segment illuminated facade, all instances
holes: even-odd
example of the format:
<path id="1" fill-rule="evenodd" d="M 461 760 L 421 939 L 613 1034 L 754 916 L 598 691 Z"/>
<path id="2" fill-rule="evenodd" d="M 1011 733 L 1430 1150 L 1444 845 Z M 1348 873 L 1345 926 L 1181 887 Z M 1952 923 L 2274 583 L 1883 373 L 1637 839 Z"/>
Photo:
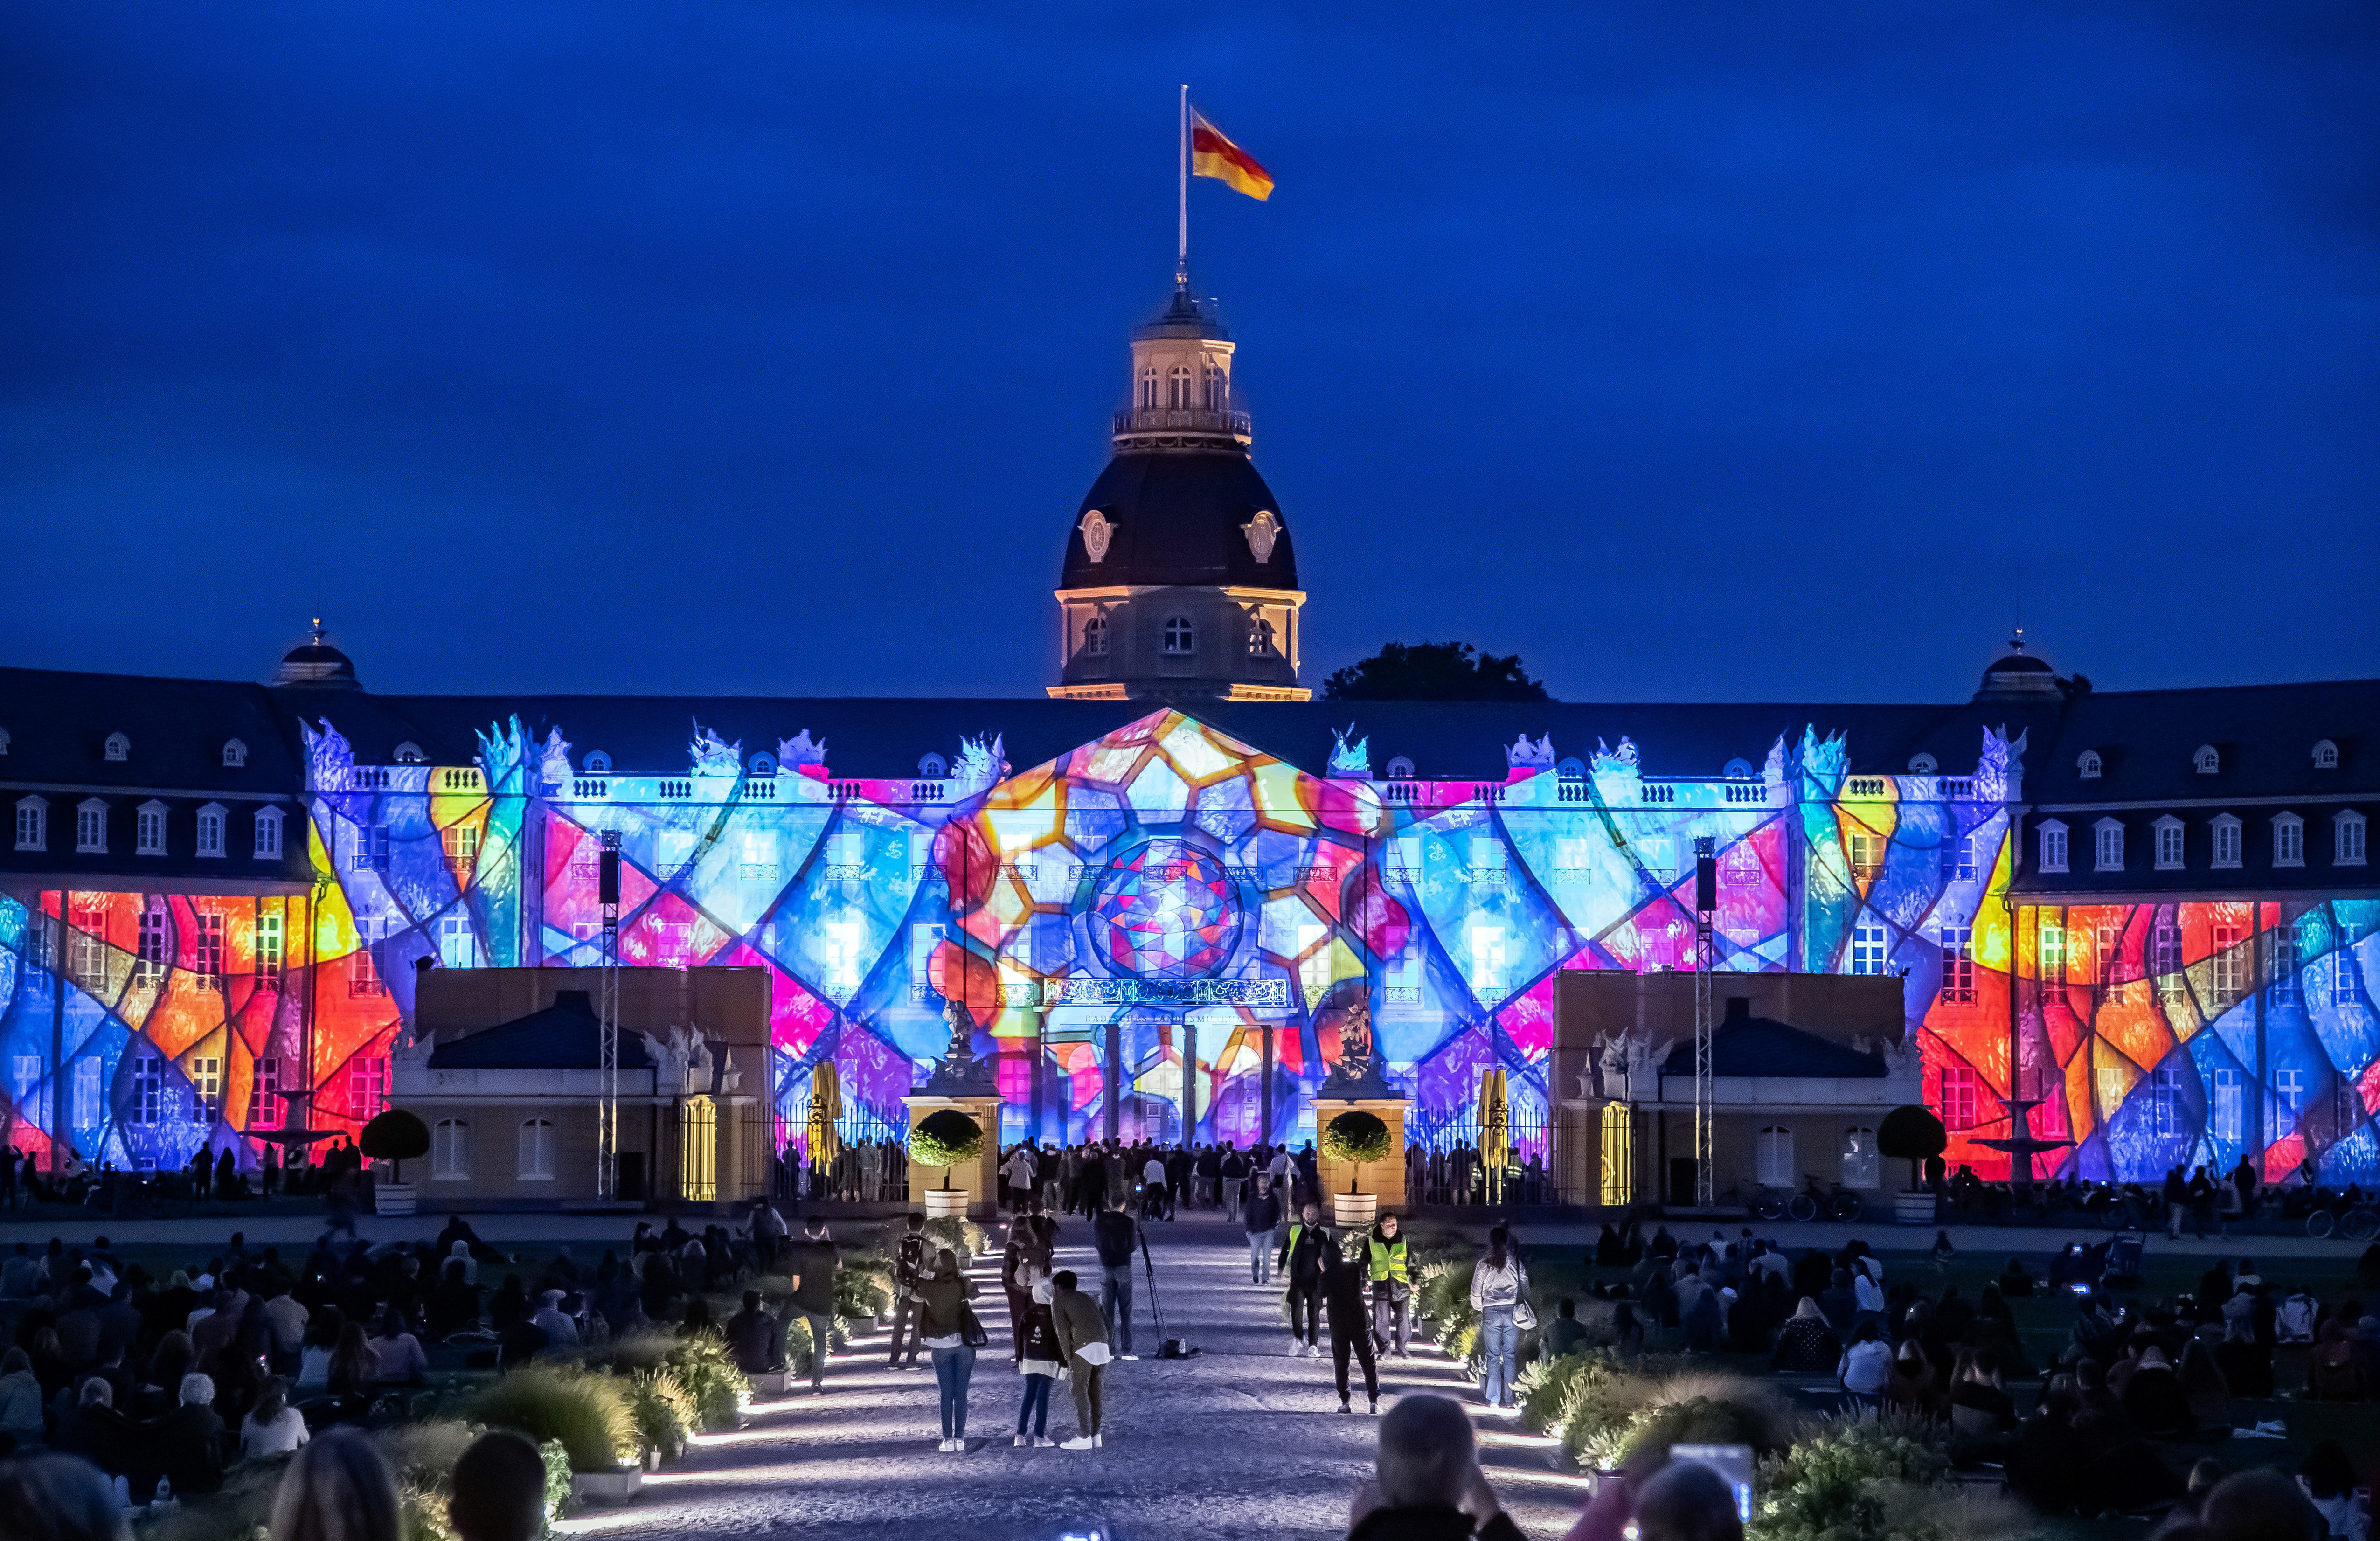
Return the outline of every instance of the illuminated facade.
<path id="1" fill-rule="evenodd" d="M 2380 890 L 2366 858 L 2365 819 L 2380 807 L 2380 682 L 2095 694 L 2020 652 L 1994 665 L 1970 701 L 1918 706 L 1307 703 L 1296 680 L 1298 589 L 1286 531 L 1208 373 L 1177 408 L 1160 347 L 1215 357 L 1220 329 L 1194 317 L 1137 339 L 1160 394 L 1118 419 L 1117 466 L 1168 484 L 1164 497 L 1093 493 L 1075 518 L 1058 598 L 1068 640 L 1052 700 L 381 697 L 318 637 L 266 685 L 0 670 L 0 788 L 16 836 L 0 853 L 0 1079 L 11 1144 L 132 1167 L 170 1165 L 288 1118 L 287 1093 L 310 1093 L 316 1127 L 349 1127 L 379 1109 L 420 958 L 447 968 L 595 963 L 599 840 L 620 838 L 624 964 L 769 971 L 775 1106 L 799 1128 L 815 1062 L 838 1065 L 852 1137 L 903 1128 L 901 1099 L 947 1042 L 944 1002 L 961 1001 L 1000 1076 L 1003 1136 L 1310 1137 L 1313 1094 L 1359 1001 L 1423 1139 L 1460 1138 L 1485 1070 L 1504 1068 L 1523 1147 L 1544 1138 L 1553 982 L 1560 969 L 1661 970 L 1689 963 L 1696 843 L 1718 857 L 1719 968 L 1900 975 L 1926 1096 L 1954 1131 L 1950 1159 L 2005 1173 L 2003 1095 L 2042 1098 L 2032 1132 L 2071 1142 L 2042 1168 L 2153 1179 L 2174 1162 L 2257 1158 L 2275 1174 L 2310 1155 L 2332 1179 L 2380 1176 L 2372 1114 L 2380 1102 Z M 1167 627 L 1194 614 L 1229 637 L 1230 663 L 1167 663 Z"/>

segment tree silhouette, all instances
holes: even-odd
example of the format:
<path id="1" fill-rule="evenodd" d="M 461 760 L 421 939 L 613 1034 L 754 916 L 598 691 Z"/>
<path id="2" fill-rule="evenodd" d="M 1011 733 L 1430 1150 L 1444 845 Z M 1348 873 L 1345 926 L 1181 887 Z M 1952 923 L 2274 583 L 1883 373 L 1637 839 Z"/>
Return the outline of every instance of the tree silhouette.
<path id="1" fill-rule="evenodd" d="M 1540 701 L 1550 699 L 1541 682 L 1527 677 L 1518 655 L 1498 656 L 1479 653 L 1467 642 L 1400 643 L 1391 641 L 1372 657 L 1333 672 L 1323 684 L 1322 698 L 1333 700 Z"/>

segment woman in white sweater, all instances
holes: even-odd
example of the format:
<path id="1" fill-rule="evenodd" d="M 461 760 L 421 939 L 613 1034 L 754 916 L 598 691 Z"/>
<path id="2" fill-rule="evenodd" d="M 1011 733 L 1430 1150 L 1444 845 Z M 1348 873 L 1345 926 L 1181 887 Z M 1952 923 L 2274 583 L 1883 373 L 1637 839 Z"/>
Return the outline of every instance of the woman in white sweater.
<path id="1" fill-rule="evenodd" d="M 1488 1248 L 1473 1272 L 1469 1302 L 1480 1313 L 1479 1340 L 1485 1359 L 1483 1392 L 1489 1405 L 1499 1407 L 1514 1406 L 1518 1343 L 1521 1329 L 1517 1317 L 1528 1296 L 1528 1277 L 1505 1227 L 1499 1225 L 1489 1232 Z"/>

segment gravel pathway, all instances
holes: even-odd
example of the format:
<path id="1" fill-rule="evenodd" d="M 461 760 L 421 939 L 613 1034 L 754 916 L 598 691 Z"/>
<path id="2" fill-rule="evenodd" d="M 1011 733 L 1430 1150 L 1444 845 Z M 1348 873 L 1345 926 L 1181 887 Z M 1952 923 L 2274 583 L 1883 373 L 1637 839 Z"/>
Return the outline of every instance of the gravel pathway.
<path id="1" fill-rule="evenodd" d="M 1085 1452 L 1011 1445 L 1022 1383 L 1012 1368 L 1006 1301 L 996 1286 L 997 1256 L 978 1263 L 978 1308 L 993 1344 L 980 1353 L 973 1380 L 966 1454 L 942 1454 L 932 1374 L 887 1369 L 883 1334 L 867 1335 L 830 1362 L 824 1394 L 801 1391 L 754 1404 L 738 1432 L 705 1437 L 677 1467 L 654 1475 L 632 1504 L 565 1521 L 565 1533 L 623 1535 L 832 1535 L 844 1541 L 879 1537 L 963 1536 L 968 1541 L 1050 1541 L 1066 1535 L 1151 1541 L 1226 1536 L 1333 1538 L 1343 1535 L 1350 1492 L 1369 1471 L 1376 1423 L 1366 1413 L 1357 1366 L 1353 1415 L 1340 1415 L 1329 1357 L 1292 1358 L 1277 1286 L 1253 1287 L 1239 1228 L 1203 1214 L 1151 1228 L 1151 1250 L 1169 1330 L 1202 1351 L 1188 1361 L 1156 1360 L 1145 1276 L 1136 1281 L 1135 1347 L 1148 1357 L 1113 1365 L 1107 1377 L 1104 1449 Z M 1585 1492 L 1581 1482 L 1550 1470 L 1548 1445 L 1472 1400 L 1486 1462 L 1508 1508 L 1531 1537 L 1561 1536 Z M 1429 1391 L 1475 1398 L 1471 1382 L 1435 1346 L 1415 1346 L 1412 1359 L 1383 1364 L 1382 1410 L 1401 1393 Z M 1084 1222 L 1065 1220 L 1059 1266 L 1096 1279 Z M 1072 1401 L 1062 1383 L 1052 1390 L 1051 1437 L 1073 1434 Z"/>

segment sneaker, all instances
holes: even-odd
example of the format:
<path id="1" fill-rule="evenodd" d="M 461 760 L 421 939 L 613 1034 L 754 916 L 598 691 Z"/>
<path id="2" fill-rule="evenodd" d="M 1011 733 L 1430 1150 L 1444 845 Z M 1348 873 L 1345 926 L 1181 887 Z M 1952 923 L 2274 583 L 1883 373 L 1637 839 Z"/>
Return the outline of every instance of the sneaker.
<path id="1" fill-rule="evenodd" d="M 1293 1339 L 1293 1343 L 1289 1353 L 1290 1357 L 1305 1357 L 1305 1344 Z"/>
<path id="2" fill-rule="evenodd" d="M 1081 1450 L 1096 1448 L 1094 1438 L 1090 1437 L 1078 1435 L 1077 1437 L 1062 1441 L 1062 1448 L 1069 1450 Z"/>
<path id="3" fill-rule="evenodd" d="M 1030 1442 L 1037 1448 L 1054 1448 L 1058 1442 L 1051 1438 L 1045 1436 L 1036 1438 Z"/>
<path id="4" fill-rule="evenodd" d="M 1371 1401 L 1367 1411 L 1374 1415 L 1378 1415 L 1379 1408 L 1377 1399 Z"/>
<path id="5" fill-rule="evenodd" d="M 1028 1447 L 1034 1442 L 1030 1436 L 1019 1432 L 1014 1437 L 1013 1445 L 1020 1448 Z"/>
<path id="6" fill-rule="evenodd" d="M 1103 1448 L 1103 1433 L 1092 1435 L 1092 1444 L 1095 1449 Z"/>
<path id="7" fill-rule="evenodd" d="M 943 1453 L 949 1453 L 953 1447 L 953 1441 L 947 1438 L 942 1438 L 938 1444 L 938 1450 Z"/>
<path id="8" fill-rule="evenodd" d="M 1353 1411 L 1349 1401 L 1342 1399 L 1339 1405 L 1338 1410 L 1341 1414 L 1349 1414 Z"/>
<path id="9" fill-rule="evenodd" d="M 1127 1361 L 1135 1361 L 1141 1356 L 1130 1352 L 1125 1352 L 1119 1355 L 1120 1359 Z"/>

